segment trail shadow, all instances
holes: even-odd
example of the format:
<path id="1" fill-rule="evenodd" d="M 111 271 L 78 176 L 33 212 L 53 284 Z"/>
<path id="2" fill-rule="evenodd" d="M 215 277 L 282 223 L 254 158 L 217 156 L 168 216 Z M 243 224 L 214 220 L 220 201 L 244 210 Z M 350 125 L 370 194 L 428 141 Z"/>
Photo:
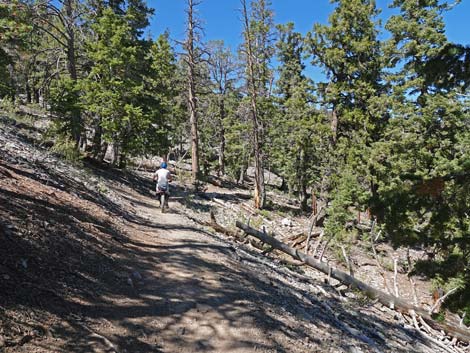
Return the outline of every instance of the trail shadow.
<path id="1" fill-rule="evenodd" d="M 232 193 L 212 192 L 206 192 L 206 193 L 199 195 L 203 198 L 208 200 L 212 200 L 214 198 L 220 199 L 224 201 L 229 201 L 237 203 L 239 203 L 244 200 L 249 200 L 253 197 L 251 195 L 242 193 Z"/>

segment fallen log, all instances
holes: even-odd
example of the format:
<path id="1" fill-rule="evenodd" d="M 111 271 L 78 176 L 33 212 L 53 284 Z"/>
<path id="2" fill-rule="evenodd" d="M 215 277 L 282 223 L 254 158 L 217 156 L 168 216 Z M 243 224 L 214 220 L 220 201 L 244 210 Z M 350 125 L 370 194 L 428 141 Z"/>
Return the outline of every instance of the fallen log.
<path id="1" fill-rule="evenodd" d="M 293 235 L 288 236 L 284 239 L 290 241 L 294 241 L 300 237 L 305 235 L 305 232 L 302 231 L 302 232 L 294 234 L 295 235 Z"/>
<path id="2" fill-rule="evenodd" d="M 240 208 L 244 209 L 246 211 L 251 215 L 253 215 L 251 216 L 257 215 L 257 211 L 253 208 L 247 204 L 243 203 L 241 203 L 240 206 Z"/>
<path id="3" fill-rule="evenodd" d="M 302 235 L 297 237 L 291 244 L 292 247 L 296 247 L 301 245 L 302 243 L 306 242 L 309 238 L 307 234 L 303 233 L 302 234 Z M 310 239 L 312 238 L 315 238 L 319 236 L 321 232 L 315 232 L 310 235 Z"/>
<path id="4" fill-rule="evenodd" d="M 441 330 L 463 342 L 470 342 L 470 330 L 466 330 L 460 327 L 456 327 L 445 322 L 438 322 L 433 319 L 425 309 L 413 305 L 403 299 L 381 291 L 351 276 L 344 272 L 329 266 L 325 263 L 318 261 L 312 257 L 307 255 L 302 252 L 297 250 L 278 240 L 272 236 L 268 235 L 237 221 L 235 225 L 249 235 L 253 236 L 265 243 L 270 245 L 275 249 L 279 250 L 326 274 L 344 284 L 360 290 L 370 298 L 378 300 L 382 304 L 388 307 L 392 307 L 396 310 L 409 315 L 413 311 L 420 316 L 432 327 L 437 330 Z"/>
<path id="5" fill-rule="evenodd" d="M 224 227 L 217 223 L 214 213 L 211 210 L 210 215 L 210 222 L 204 221 L 188 216 L 188 218 L 197 223 L 203 226 L 209 227 L 218 233 L 223 234 L 229 237 L 233 238 L 237 241 L 244 244 L 249 244 L 255 248 L 261 251 L 266 251 L 266 248 L 259 242 L 257 242 L 243 235 L 228 229 Z"/>
<path id="6" fill-rule="evenodd" d="M 213 198 L 210 200 L 217 204 L 224 207 L 229 208 L 229 207 L 224 201 L 214 197 L 215 198 Z"/>
<path id="7" fill-rule="evenodd" d="M 303 235 L 295 240 L 291 245 L 291 246 L 295 248 L 299 245 L 303 243 L 303 242 L 307 240 L 308 237 L 307 234 L 303 234 Z"/>

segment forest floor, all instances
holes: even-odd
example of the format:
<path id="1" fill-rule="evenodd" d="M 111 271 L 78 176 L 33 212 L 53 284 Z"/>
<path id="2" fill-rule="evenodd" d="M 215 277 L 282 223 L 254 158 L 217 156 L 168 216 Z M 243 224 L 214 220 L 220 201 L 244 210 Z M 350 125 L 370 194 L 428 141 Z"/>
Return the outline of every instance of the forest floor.
<path id="1" fill-rule="evenodd" d="M 180 180 L 175 183 L 168 213 L 161 214 L 153 194 L 150 173 L 124 172 L 95 165 L 85 161 L 75 165 L 67 163 L 41 147 L 41 126 L 0 117 L 0 352 L 325 352 L 442 352 L 441 348 L 402 321 L 395 312 L 346 289 L 340 295 L 337 288 L 325 283 L 325 275 L 304 269 L 302 274 L 274 255 L 266 256 L 248 245 L 239 243 L 200 225 L 197 220 L 208 219 L 209 209 L 218 207 L 209 201 L 215 197 L 234 204 L 246 202 L 248 191 L 212 187 L 201 197 L 188 191 Z M 237 214 L 222 207 L 217 209 L 217 217 L 226 223 Z"/>

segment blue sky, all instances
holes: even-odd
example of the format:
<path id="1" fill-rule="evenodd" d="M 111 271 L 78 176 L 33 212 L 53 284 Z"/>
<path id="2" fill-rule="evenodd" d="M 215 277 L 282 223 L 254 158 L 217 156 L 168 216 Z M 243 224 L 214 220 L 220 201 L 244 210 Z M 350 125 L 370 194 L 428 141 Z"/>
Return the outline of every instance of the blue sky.
<path id="1" fill-rule="evenodd" d="M 199 10 L 199 16 L 203 21 L 205 29 L 205 40 L 222 39 L 234 50 L 241 41 L 240 0 L 202 0 Z M 272 0 L 276 23 L 284 23 L 291 21 L 295 23 L 297 32 L 305 33 L 310 30 L 315 22 L 326 23 L 329 15 L 333 8 L 328 0 Z M 185 13 L 185 0 L 148 0 L 148 4 L 156 10 L 155 15 L 152 19 L 150 32 L 154 37 L 169 28 L 172 39 L 182 39 L 184 35 Z M 445 14 L 446 32 L 450 40 L 457 43 L 470 45 L 470 0 L 462 0 L 462 2 L 451 11 Z M 388 17 L 392 11 L 386 7 L 391 0 L 377 0 L 377 6 L 383 10 L 382 17 Z"/>
<path id="2" fill-rule="evenodd" d="M 203 0 L 198 7 L 198 16 L 203 22 L 205 41 L 218 39 L 222 39 L 232 50 L 236 50 L 241 40 L 242 25 L 240 19 L 240 0 Z M 314 23 L 327 23 L 330 14 L 334 7 L 329 0 L 272 0 L 272 5 L 275 15 L 275 23 L 281 23 L 294 22 L 296 30 L 304 34 L 312 29 Z M 185 24 L 185 6 L 186 0 L 147 0 L 149 5 L 155 9 L 155 14 L 152 19 L 149 31 L 152 37 L 156 37 L 168 28 L 171 39 L 180 40 L 184 38 Z M 451 11 L 446 13 L 444 17 L 446 24 L 446 33 L 450 41 L 461 44 L 470 45 L 470 0 L 462 0 L 462 2 Z M 388 8 L 388 4 L 392 0 L 377 0 L 377 7 L 382 10 L 381 18 L 384 23 L 388 17 L 396 11 Z M 316 81 L 324 79 L 320 69 L 311 67 L 307 61 L 306 74 Z"/>

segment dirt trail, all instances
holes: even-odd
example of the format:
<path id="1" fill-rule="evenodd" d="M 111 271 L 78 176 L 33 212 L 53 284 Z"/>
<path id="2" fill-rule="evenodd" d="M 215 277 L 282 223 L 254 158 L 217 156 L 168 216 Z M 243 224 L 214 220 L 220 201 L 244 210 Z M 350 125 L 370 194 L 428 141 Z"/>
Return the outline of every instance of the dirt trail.
<path id="1" fill-rule="evenodd" d="M 129 189 L 119 191 L 135 208 L 137 221 L 127 221 L 129 239 L 124 244 L 127 250 L 126 265 L 130 274 L 123 286 L 128 286 L 127 295 L 103 296 L 101 305 L 95 304 L 82 312 L 74 329 L 66 328 L 62 337 L 56 333 L 57 344 L 47 341 L 42 343 L 56 351 L 81 352 L 278 352 L 382 352 L 439 351 L 414 333 L 374 316 L 374 311 L 362 306 L 360 315 L 350 314 L 358 308 L 344 308 L 341 302 L 336 303 L 334 314 L 328 312 L 308 289 L 294 287 L 247 250 L 240 251 L 228 243 L 198 227 L 182 214 L 184 207 L 172 200 L 170 213 L 160 214 L 157 201 Z M 359 332 L 353 336 L 339 324 L 343 321 L 362 321 L 362 326 L 371 324 L 381 328 L 382 334 L 373 331 Z M 335 314 L 340 320 L 332 319 Z M 75 338 L 69 335 L 75 331 Z"/>
<path id="2" fill-rule="evenodd" d="M 141 352 L 159 351 L 166 352 L 298 352 L 311 351 L 308 329 L 314 329 L 315 325 L 295 325 L 296 313 L 289 313 L 290 307 L 283 308 L 283 300 L 273 288 L 270 279 L 253 274 L 249 268 L 245 268 L 235 249 L 197 226 L 179 212 L 184 209 L 174 201 L 170 201 L 171 211 L 164 214 L 160 214 L 157 201 L 142 196 L 128 189 L 127 198 L 136 206 L 137 216 L 146 221 L 139 224 L 129 222 L 132 237 L 128 243 L 129 256 L 133 258 L 135 266 L 128 282 L 132 281 L 134 295 L 125 302 L 118 299 L 106 320 L 111 323 L 107 328 L 101 327 L 99 332 L 106 337 L 136 337 L 132 339 L 133 345 L 119 345 L 116 351 Z M 279 316 L 284 316 L 285 321 L 280 320 Z"/>

